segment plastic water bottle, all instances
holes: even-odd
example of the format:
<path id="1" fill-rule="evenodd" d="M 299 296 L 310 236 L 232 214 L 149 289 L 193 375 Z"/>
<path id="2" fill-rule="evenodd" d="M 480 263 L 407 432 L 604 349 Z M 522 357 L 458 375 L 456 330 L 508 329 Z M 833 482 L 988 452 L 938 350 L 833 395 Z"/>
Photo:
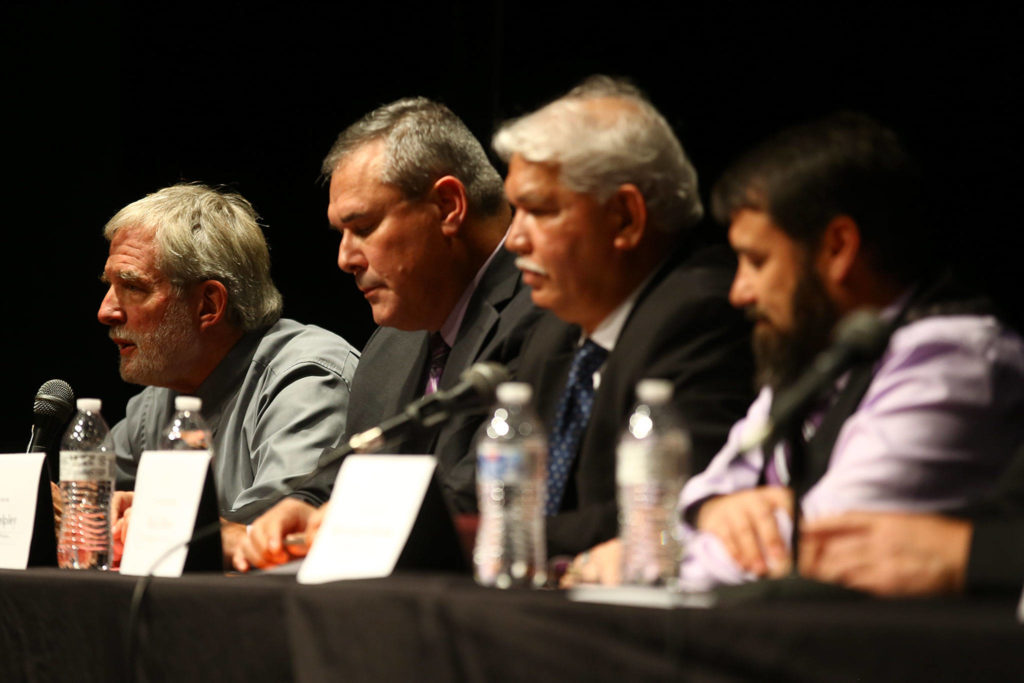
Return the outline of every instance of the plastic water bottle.
<path id="1" fill-rule="evenodd" d="M 175 408 L 176 412 L 167 426 L 162 436 L 161 449 L 168 450 L 212 450 L 212 438 L 210 430 L 200 413 L 202 406 L 202 399 L 192 396 L 176 396 L 175 401 Z"/>
<path id="2" fill-rule="evenodd" d="M 102 402 L 98 399 L 82 398 L 76 401 L 78 411 L 64 435 L 60 452 L 60 485 L 63 501 L 62 519 L 58 542 L 58 563 L 61 568 L 109 570 L 112 553 L 111 506 L 116 466 L 114 452 L 108 441 L 109 429 L 100 412 Z"/>
<path id="3" fill-rule="evenodd" d="M 680 544 L 681 528 L 676 514 L 680 492 L 688 476 L 691 446 L 689 436 L 672 407 L 673 384 L 668 380 L 644 379 L 637 386 L 638 403 L 621 437 L 617 450 L 616 475 L 618 498 L 620 537 L 622 544 L 622 582 L 631 585 L 671 585 L 676 582 L 682 549 Z"/>
<path id="4" fill-rule="evenodd" d="M 482 428 L 477 440 L 477 487 L 480 518 L 473 558 L 476 581 L 482 585 L 501 588 L 518 587 L 543 587 L 547 578 L 544 506 L 546 493 L 547 441 L 540 422 L 531 406 L 532 390 L 527 383 L 502 383 L 497 390 L 498 404 L 491 418 Z"/>

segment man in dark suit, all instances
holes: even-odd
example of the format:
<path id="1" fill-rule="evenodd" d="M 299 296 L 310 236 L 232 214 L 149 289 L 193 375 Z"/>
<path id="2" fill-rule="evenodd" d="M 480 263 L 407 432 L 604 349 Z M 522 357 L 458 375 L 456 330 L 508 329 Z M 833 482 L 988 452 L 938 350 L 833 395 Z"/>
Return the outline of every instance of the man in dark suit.
<path id="1" fill-rule="evenodd" d="M 494 361 L 514 367 L 523 334 L 537 316 L 511 256 L 501 246 L 510 221 L 510 209 L 504 197 L 501 180 L 478 141 L 448 108 L 423 98 L 407 98 L 376 109 L 342 132 L 324 161 L 323 174 L 330 178 L 329 222 L 341 235 L 338 266 L 352 275 L 370 305 L 379 326 L 365 348 L 353 382 L 345 438 L 375 426 L 421 396 L 457 384 L 461 372 L 477 361 Z M 442 483 L 456 510 L 474 509 L 474 462 L 469 446 L 483 412 L 458 417 L 442 428 L 410 434 L 384 448 L 391 453 L 433 453 L 438 457 Z M 327 500 L 338 465 L 273 508 L 250 527 L 248 540 L 234 557 L 239 570 L 286 561 L 291 558 L 282 541 L 287 534 L 305 530 L 318 506 Z M 328 448 L 321 461 L 333 454 Z"/>
<path id="2" fill-rule="evenodd" d="M 516 262 L 532 290 L 533 303 L 550 311 L 533 330 L 524 347 L 518 378 L 534 385 L 538 409 L 550 433 L 547 536 L 550 554 L 575 553 L 616 535 L 615 442 L 635 402 L 634 389 L 639 380 L 653 376 L 671 380 L 675 388 L 673 402 L 689 429 L 693 444 L 691 471 L 699 472 L 726 440 L 728 428 L 743 412 L 752 395 L 749 329 L 741 314 L 730 307 L 727 297 L 735 262 L 725 245 L 706 246 L 697 228 L 703 212 L 697 190 L 696 174 L 667 122 L 633 86 L 605 77 L 593 77 L 551 104 L 505 125 L 495 136 L 494 147 L 510 163 L 505 192 L 517 210 L 505 246 L 520 255 Z M 582 404 L 579 418 L 567 417 Z"/>

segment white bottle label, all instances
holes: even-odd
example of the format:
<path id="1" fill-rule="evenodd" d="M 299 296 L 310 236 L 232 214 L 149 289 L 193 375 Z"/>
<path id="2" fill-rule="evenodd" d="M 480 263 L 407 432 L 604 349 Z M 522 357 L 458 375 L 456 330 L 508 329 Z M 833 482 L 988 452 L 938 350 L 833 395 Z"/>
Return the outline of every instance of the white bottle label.
<path id="1" fill-rule="evenodd" d="M 641 442 L 619 444 L 617 451 L 616 466 L 616 481 L 619 486 L 635 485 L 648 483 L 651 478 L 650 468 L 651 450 L 650 446 Z"/>
<path id="2" fill-rule="evenodd" d="M 114 480 L 116 473 L 115 453 L 100 451 L 60 451 L 60 481 L 89 481 Z"/>

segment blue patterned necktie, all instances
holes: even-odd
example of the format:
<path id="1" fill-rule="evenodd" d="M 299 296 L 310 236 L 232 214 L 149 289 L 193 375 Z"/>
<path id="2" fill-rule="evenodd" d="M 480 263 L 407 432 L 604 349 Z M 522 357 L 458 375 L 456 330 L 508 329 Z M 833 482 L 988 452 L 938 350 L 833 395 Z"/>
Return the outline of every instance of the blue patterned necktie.
<path id="1" fill-rule="evenodd" d="M 575 354 L 564 391 L 558 402 L 550 443 L 546 512 L 549 517 L 558 513 L 570 470 L 578 448 L 582 434 L 589 422 L 594 396 L 593 375 L 606 359 L 609 352 L 588 338 Z"/>

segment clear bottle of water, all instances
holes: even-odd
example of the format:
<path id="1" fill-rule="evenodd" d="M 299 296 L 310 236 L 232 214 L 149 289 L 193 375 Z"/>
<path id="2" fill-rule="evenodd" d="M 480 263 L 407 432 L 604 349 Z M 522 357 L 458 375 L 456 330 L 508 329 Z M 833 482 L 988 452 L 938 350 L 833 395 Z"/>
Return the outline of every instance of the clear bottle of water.
<path id="1" fill-rule="evenodd" d="M 527 383 L 502 383 L 497 390 L 498 404 L 490 420 L 482 427 L 476 443 L 477 463 L 477 487 L 480 518 L 473 558 L 476 581 L 482 585 L 502 588 L 517 587 L 543 587 L 547 578 L 544 507 L 546 492 L 547 440 L 540 422 L 531 406 L 532 390 Z"/>
<path id="2" fill-rule="evenodd" d="M 212 438 L 210 430 L 200 413 L 202 406 L 202 399 L 192 396 L 176 396 L 175 401 L 175 408 L 176 412 L 164 431 L 160 447 L 164 450 L 212 450 Z"/>
<path id="3" fill-rule="evenodd" d="M 109 429 L 100 412 L 102 402 L 98 399 L 82 398 L 76 401 L 78 411 L 64 435 L 60 452 L 60 485 L 63 502 L 62 520 L 58 541 L 58 563 L 61 568 L 109 570 L 112 555 L 111 506 L 116 466 L 114 452 L 108 440 Z"/>
<path id="4" fill-rule="evenodd" d="M 688 476 L 691 446 L 689 436 L 672 407 L 673 384 L 668 380 L 644 379 L 637 386 L 638 403 L 618 443 L 616 465 L 620 537 L 622 544 L 622 582 L 631 585 L 671 585 L 676 582 L 681 554 L 681 529 L 676 511 L 680 492 Z"/>

